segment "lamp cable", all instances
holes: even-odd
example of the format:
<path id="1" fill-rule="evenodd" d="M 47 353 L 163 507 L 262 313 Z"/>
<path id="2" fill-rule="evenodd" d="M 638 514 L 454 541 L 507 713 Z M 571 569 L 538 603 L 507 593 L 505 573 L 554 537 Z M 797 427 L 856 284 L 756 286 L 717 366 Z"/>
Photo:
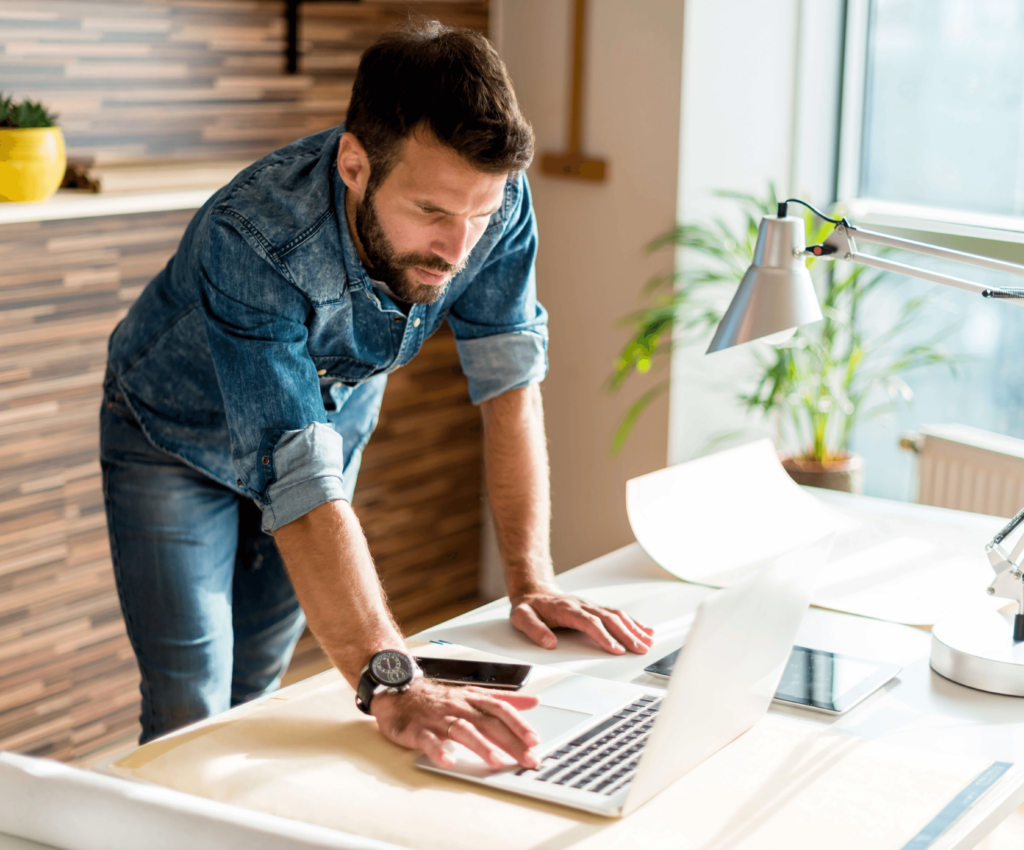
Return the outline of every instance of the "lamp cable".
<path id="1" fill-rule="evenodd" d="M 837 220 L 829 217 L 813 206 L 802 200 L 798 199 L 790 199 L 778 203 L 777 214 L 779 219 L 787 217 L 788 213 L 788 204 L 793 203 L 801 204 L 810 210 L 816 215 L 822 219 L 833 224 L 837 225 L 845 223 L 845 219 Z"/>

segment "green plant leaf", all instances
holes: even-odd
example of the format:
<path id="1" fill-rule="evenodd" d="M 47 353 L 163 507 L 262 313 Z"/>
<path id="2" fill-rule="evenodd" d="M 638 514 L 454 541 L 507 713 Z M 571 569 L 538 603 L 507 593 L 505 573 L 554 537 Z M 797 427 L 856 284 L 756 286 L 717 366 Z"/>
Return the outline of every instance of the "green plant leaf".
<path id="1" fill-rule="evenodd" d="M 11 96 L 4 97 L 0 91 L 0 128 L 14 128 L 18 129 L 39 128 L 56 126 L 58 116 L 47 111 L 41 103 L 28 100 L 16 103 Z"/>
<path id="2" fill-rule="evenodd" d="M 642 395 L 630 406 L 617 429 L 613 439 L 610 454 L 615 457 L 620 453 L 637 419 L 650 403 L 669 389 L 669 380 L 663 380 Z"/>

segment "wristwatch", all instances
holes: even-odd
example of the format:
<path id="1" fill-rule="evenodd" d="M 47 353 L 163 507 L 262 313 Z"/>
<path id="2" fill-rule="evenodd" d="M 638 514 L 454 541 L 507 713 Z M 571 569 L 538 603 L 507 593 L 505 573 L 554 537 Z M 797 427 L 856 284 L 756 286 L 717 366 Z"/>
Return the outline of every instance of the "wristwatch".
<path id="1" fill-rule="evenodd" d="M 383 650 L 375 654 L 363 669 L 356 690 L 356 706 L 367 715 L 371 714 L 371 705 L 374 695 L 382 690 L 388 693 L 402 693 L 408 689 L 414 679 L 418 669 L 410 656 L 394 650 Z"/>

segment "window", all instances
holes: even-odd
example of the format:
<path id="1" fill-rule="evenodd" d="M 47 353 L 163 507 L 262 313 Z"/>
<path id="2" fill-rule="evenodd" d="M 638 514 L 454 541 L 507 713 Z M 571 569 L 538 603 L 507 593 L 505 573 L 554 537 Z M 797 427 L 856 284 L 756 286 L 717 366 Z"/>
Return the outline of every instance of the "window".
<path id="1" fill-rule="evenodd" d="M 841 161 L 855 164 L 844 185 L 868 203 L 861 208 L 870 211 L 873 200 L 956 210 L 970 223 L 972 214 L 1024 216 L 1024 3 L 1019 0 L 872 0 L 850 3 L 851 16 L 862 15 L 862 42 L 848 41 L 847 71 L 859 75 L 844 86 L 844 120 L 850 122 L 851 111 L 860 115 L 860 133 L 845 132 Z M 955 422 L 1024 438 L 1024 314 L 1024 305 L 990 301 L 971 294 L 893 275 L 865 304 L 860 320 L 884 328 L 907 298 L 927 294 L 933 301 L 922 310 L 912 332 L 925 341 L 944 328 L 951 328 L 943 345 L 962 359 L 955 379 L 943 367 L 905 375 L 914 400 L 886 418 L 857 427 L 850 447 L 867 458 L 866 493 L 903 500 L 912 497 L 913 457 L 897 448 L 900 433 L 927 425 Z M 1024 263 L 1024 234 L 1003 233 L 1005 241 L 983 243 L 933 232 L 899 234 Z M 893 254 L 893 259 L 998 286 L 1022 286 L 1022 279 L 910 255 Z M 871 215 L 859 216 L 854 205 L 854 223 L 871 226 Z M 922 226 L 919 220 L 902 223 L 908 231 Z M 859 84 L 863 102 L 849 95 Z M 852 19 L 849 32 L 858 33 L 858 22 Z M 887 224 L 901 224 L 889 215 Z"/>
<path id="2" fill-rule="evenodd" d="M 1019 0 L 872 0 L 869 14 L 860 197 L 1015 216 L 1024 216 L 1024 4 Z"/>

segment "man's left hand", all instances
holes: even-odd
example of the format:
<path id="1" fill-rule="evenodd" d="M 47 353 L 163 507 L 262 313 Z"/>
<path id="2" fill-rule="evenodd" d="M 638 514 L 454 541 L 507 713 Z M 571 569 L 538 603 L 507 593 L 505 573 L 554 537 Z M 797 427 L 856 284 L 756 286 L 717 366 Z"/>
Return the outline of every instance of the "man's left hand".
<path id="1" fill-rule="evenodd" d="M 565 595 L 555 590 L 540 590 L 511 596 L 512 609 L 510 618 L 512 625 L 545 649 L 554 649 L 559 641 L 551 628 L 560 627 L 575 629 L 589 636 L 603 649 L 612 654 L 621 655 L 628 651 L 644 655 L 653 643 L 653 628 L 640 623 L 621 610 L 605 608 L 574 596 Z"/>

